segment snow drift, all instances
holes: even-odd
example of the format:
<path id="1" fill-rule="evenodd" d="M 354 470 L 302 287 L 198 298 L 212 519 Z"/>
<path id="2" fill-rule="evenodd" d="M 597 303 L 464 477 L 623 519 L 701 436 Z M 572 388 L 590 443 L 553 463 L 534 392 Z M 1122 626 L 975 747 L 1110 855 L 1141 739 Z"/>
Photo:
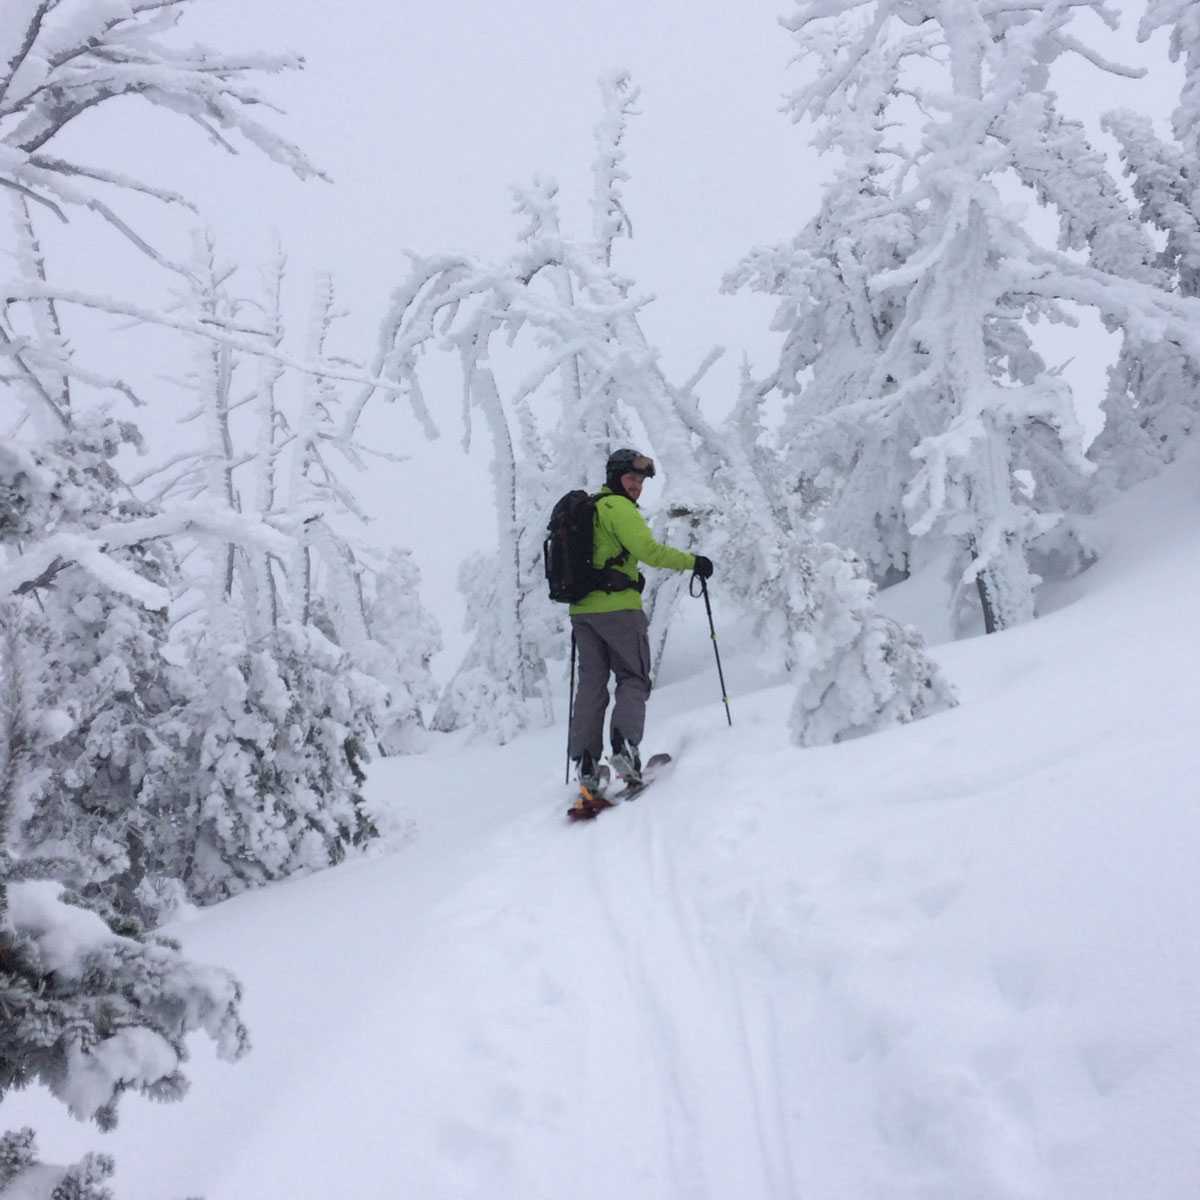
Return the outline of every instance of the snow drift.
<path id="1" fill-rule="evenodd" d="M 736 725 L 728 732 L 715 693 L 668 662 L 651 710 L 652 749 L 673 750 L 680 761 L 645 797 L 580 828 L 564 823 L 559 730 L 494 749 L 443 737 L 432 754 L 378 764 L 369 785 L 390 835 L 387 854 L 240 896 L 179 928 L 188 957 L 230 965 L 244 981 L 255 1050 L 243 1067 L 196 1062 L 192 1098 L 168 1109 L 130 1099 L 111 1138 L 71 1125 L 48 1100 L 30 1095 L 6 1101 L 3 1126 L 36 1123 L 45 1157 L 65 1161 L 92 1147 L 116 1153 L 118 1194 L 133 1200 L 202 1193 L 210 1200 L 577 1197 L 991 1200 L 1190 1200 L 1200 1188 L 1195 1102 L 1200 1094 L 1200 958 L 1195 933 L 1200 816 L 1195 716 L 1200 706 L 1194 612 L 1200 581 L 1196 472 L 1186 466 L 1130 495 L 1092 531 L 1108 546 L 1102 564 L 1052 596 L 1053 611 L 1031 625 L 936 652 L 963 704 L 926 721 L 836 746 L 801 751 L 787 745 L 788 688 L 738 689 L 743 658 L 728 665 Z"/>

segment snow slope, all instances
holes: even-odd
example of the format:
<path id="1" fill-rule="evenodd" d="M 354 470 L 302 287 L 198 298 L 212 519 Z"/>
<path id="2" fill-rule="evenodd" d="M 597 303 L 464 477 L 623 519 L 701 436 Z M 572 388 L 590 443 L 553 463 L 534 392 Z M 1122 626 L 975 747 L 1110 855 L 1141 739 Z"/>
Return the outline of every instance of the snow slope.
<path id="1" fill-rule="evenodd" d="M 230 965 L 244 981 L 255 1052 L 236 1068 L 197 1057 L 193 1097 L 176 1107 L 128 1101 L 116 1135 L 73 1126 L 37 1095 L 6 1101 L 0 1128 L 32 1119 L 49 1159 L 100 1146 L 118 1155 L 118 1195 L 131 1200 L 202 1194 L 210 1200 L 467 1200 L 727 1200 L 1193 1200 L 1200 1192 L 1200 883 L 1200 657 L 1195 630 L 1200 581 L 1200 486 L 1193 465 L 1130 496 L 1102 523 L 1109 554 L 1098 567 L 1054 595 L 1055 611 L 1029 627 L 940 649 L 963 706 L 917 725 L 829 749 L 799 751 L 786 746 L 787 689 L 740 690 L 743 662 L 727 663 L 737 725 L 729 732 L 708 676 L 667 684 L 652 700 L 652 748 L 679 752 L 679 763 L 649 794 L 585 827 L 564 823 L 560 730 L 497 751 L 442 738 L 431 755 L 377 765 L 371 784 L 393 830 L 387 854 L 208 909 L 180 931 L 191 956 Z"/>

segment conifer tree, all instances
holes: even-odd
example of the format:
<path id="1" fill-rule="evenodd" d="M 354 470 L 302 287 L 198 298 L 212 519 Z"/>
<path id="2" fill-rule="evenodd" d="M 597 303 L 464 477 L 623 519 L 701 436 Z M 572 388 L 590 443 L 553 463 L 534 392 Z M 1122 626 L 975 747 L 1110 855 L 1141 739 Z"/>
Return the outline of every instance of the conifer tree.
<path id="1" fill-rule="evenodd" d="M 0 21 L 0 206 L 12 253 L 6 256 L 0 347 L 6 366 L 0 378 L 0 1010 L 0 1096 L 35 1082 L 46 1086 L 81 1119 L 112 1127 L 121 1095 L 133 1089 L 158 1100 L 177 1100 L 184 1092 L 185 1039 L 195 1030 L 209 1034 L 222 1057 L 237 1058 L 247 1049 L 236 981 L 224 971 L 192 965 L 173 944 L 140 932 L 169 908 L 191 831 L 189 731 L 181 719 L 188 693 L 166 657 L 167 610 L 181 583 L 171 545 L 183 538 L 212 536 L 280 554 L 287 538 L 259 520 L 184 505 L 165 513 L 155 502 L 138 503 L 113 466 L 117 451 L 140 440 L 133 425 L 89 416 L 83 391 L 124 402 L 143 402 L 116 369 L 82 361 L 73 351 L 62 314 L 68 303 L 179 329 L 212 342 L 231 335 L 148 305 L 61 287 L 46 260 L 38 222 L 65 223 L 86 210 L 175 279 L 189 275 L 111 206 L 112 195 L 149 197 L 169 206 L 190 207 L 185 199 L 162 187 L 73 157 L 62 134 L 78 119 L 118 100 L 155 106 L 171 119 L 184 116 L 227 150 L 238 135 L 303 178 L 317 173 L 298 149 L 255 119 L 264 98 L 253 85 L 257 74 L 299 67 L 293 56 L 233 55 L 173 41 L 172 31 L 187 5 L 176 0 L 70 5 L 41 0 L 12 0 Z M 48 1193 L 61 1199 L 100 1200 L 111 1164 L 95 1156 L 58 1175 Z M 16 1133 L 0 1147 L 0 1177 L 26 1191 L 46 1180 L 29 1137 Z"/>
<path id="2" fill-rule="evenodd" d="M 0 1135 L 0 1195 L 15 1195 L 27 1200 L 112 1200 L 114 1194 L 104 1184 L 112 1175 L 116 1165 L 109 1155 L 88 1154 L 79 1163 L 66 1167 L 50 1166 L 39 1161 L 35 1134 L 31 1127 Z"/>
<path id="3" fill-rule="evenodd" d="M 403 555 L 379 556 L 342 532 L 344 524 L 367 520 L 333 458 L 358 466 L 365 448 L 343 434 L 338 386 L 321 368 L 333 357 L 328 342 L 337 311 L 329 275 L 316 280 L 297 403 L 286 402 L 293 373 L 256 363 L 230 343 L 199 343 L 187 382 L 207 435 L 196 451 L 175 458 L 160 494 L 184 497 L 233 518 L 249 514 L 292 532 L 285 555 L 265 553 L 233 536 L 204 543 L 201 569 L 187 586 L 196 600 L 178 638 L 186 645 L 200 686 L 192 690 L 185 714 L 192 736 L 194 827 L 182 876 L 191 897 L 205 904 L 292 873 L 332 866 L 375 835 L 362 793 L 363 767 L 383 738 L 387 747 L 403 748 L 423 726 L 420 704 L 429 697 L 429 658 L 438 634 L 416 595 L 419 574 Z M 212 236 L 200 236 L 184 300 L 193 320 L 232 329 L 248 305 L 233 292 L 236 272 L 219 260 Z M 281 251 L 267 270 L 266 326 L 274 349 L 282 350 L 288 333 L 279 301 L 285 264 Z M 236 424 L 235 413 L 247 368 L 256 369 L 252 440 Z M 394 611 L 405 601 L 413 623 L 400 629 Z M 379 642 L 374 620 L 388 621 L 388 644 Z M 403 600 L 395 594 L 402 581 L 415 589 Z"/>
<path id="4" fill-rule="evenodd" d="M 791 97 L 791 113 L 814 120 L 818 148 L 843 148 L 843 163 L 820 214 L 790 246 L 756 251 L 729 281 L 781 296 L 778 323 L 786 332 L 779 371 L 769 380 L 790 402 L 784 432 L 797 480 L 835 536 L 861 552 L 880 581 L 904 574 L 919 560 L 951 550 L 957 587 L 974 586 L 987 630 L 999 629 L 1034 616 L 1037 577 L 1030 565 L 1032 551 L 1084 491 L 1088 468 L 1068 386 L 1038 353 L 1030 328 L 1039 320 L 1069 321 L 1062 300 L 1095 304 L 1107 318 L 1138 326 L 1153 300 L 1146 242 L 1080 127 L 1061 115 L 1049 86 L 1049 66 L 1062 54 L 1080 53 L 1101 70 L 1124 71 L 1084 45 L 1071 27 L 1084 8 L 1112 18 L 1100 2 L 1064 6 L 1041 0 L 1020 7 L 933 0 L 925 5 L 807 0 L 786 22 L 814 67 L 811 81 Z M 1023 228 L 1002 185 L 1007 174 L 1060 212 L 1061 250 L 1043 250 Z M 1092 253 L 1087 269 L 1061 251 L 1086 245 Z"/>
<path id="5" fill-rule="evenodd" d="M 1173 142 L 1159 136 L 1148 116 L 1125 109 L 1106 113 L 1102 124 L 1114 135 L 1143 220 L 1163 245 L 1155 260 L 1158 285 L 1173 296 L 1200 298 L 1200 203 L 1194 182 L 1200 173 L 1200 20 L 1194 6 L 1178 0 L 1151 0 L 1139 27 L 1139 38 L 1145 41 L 1161 29 L 1169 30 L 1170 58 L 1184 62 L 1184 81 L 1180 101 L 1172 115 Z M 1185 441 L 1200 426 L 1200 364 L 1180 339 L 1169 335 L 1155 340 L 1126 341 L 1110 375 L 1104 406 L 1106 425 L 1089 453 L 1100 465 L 1103 482 L 1122 488 L 1148 477 L 1175 458 Z"/>
<path id="6" fill-rule="evenodd" d="M 131 1089 L 161 1101 L 180 1100 L 188 1084 L 181 1068 L 187 1057 L 185 1040 L 194 1030 L 208 1034 L 222 1057 L 235 1060 L 247 1051 L 249 1039 L 239 1014 L 240 988 L 228 972 L 194 965 L 181 957 L 176 944 L 142 934 L 136 920 L 115 921 L 108 903 L 98 911 L 54 880 L 88 878 L 88 863 L 79 859 L 75 827 L 57 844 L 30 845 L 24 833 L 30 814 L 47 803 L 46 790 L 55 783 L 48 770 L 46 745 L 74 734 L 68 714 L 44 708 L 48 672 L 35 644 L 23 633 L 19 603 L 8 599 L 0 609 L 0 1011 L 0 1096 L 35 1083 L 46 1086 L 77 1117 L 109 1130 L 116 1122 L 120 1097 Z M 0 1182 L 5 1171 L 25 1184 L 37 1171 L 31 1139 L 19 1133 L 0 1142 Z M 92 1196 L 112 1168 L 106 1158 L 90 1157 L 61 1177 L 62 1195 Z"/>
<path id="7" fill-rule="evenodd" d="M 670 389 L 682 424 L 692 435 L 694 456 L 713 486 L 712 498 L 702 508 L 676 508 L 677 519 L 688 521 L 720 560 L 722 589 L 752 616 L 762 660 L 769 670 L 782 670 L 795 689 L 789 723 L 793 740 L 804 747 L 837 742 L 931 715 L 956 704 L 955 691 L 927 653 L 919 632 L 885 617 L 876 606 L 876 590 L 860 558 L 816 536 L 808 510 L 789 484 L 786 463 L 765 437 L 762 410 L 771 385 L 754 381 L 744 364 L 738 405 L 719 430 L 706 422 L 690 389 Z"/>
<path id="8" fill-rule="evenodd" d="M 22 701 L 42 714 L 35 743 L 29 750 L 36 768 L 25 782 L 26 801 L 15 815 L 20 842 L 61 865 L 57 878 L 124 920 L 154 924 L 177 903 L 189 814 L 184 708 L 187 697 L 167 652 L 167 616 L 90 575 L 77 564 L 62 564 L 35 594 L 37 603 L 6 600 L 0 610 L 6 635 L 38 669 L 23 675 L 29 690 Z M 44 538 L 48 529 L 86 531 L 149 516 L 149 511 L 122 488 L 110 463 L 123 444 L 139 442 L 132 425 L 78 417 L 59 437 L 39 447 L 0 450 L 0 538 L 0 549 Z M 160 539 L 110 551 L 111 560 L 135 579 L 168 595 L 177 571 L 169 546 Z"/>

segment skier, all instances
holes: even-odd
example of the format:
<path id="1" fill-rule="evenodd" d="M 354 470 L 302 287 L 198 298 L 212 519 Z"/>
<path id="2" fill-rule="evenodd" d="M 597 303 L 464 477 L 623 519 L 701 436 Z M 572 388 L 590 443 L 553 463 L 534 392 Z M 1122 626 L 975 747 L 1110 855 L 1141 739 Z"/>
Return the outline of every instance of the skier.
<path id="1" fill-rule="evenodd" d="M 692 572 L 707 580 L 714 567 L 709 558 L 656 543 L 637 505 L 645 480 L 656 475 L 653 460 L 633 449 L 613 451 L 606 462 L 606 481 L 595 504 L 593 565 L 598 568 L 614 567 L 630 579 L 625 590 L 591 592 L 569 609 L 579 662 L 579 680 L 570 728 L 569 751 L 581 789 L 581 801 L 599 797 L 603 781 L 599 767 L 603 744 L 604 719 L 609 699 L 609 672 L 616 678 L 615 700 L 611 724 L 611 768 L 628 786 L 641 783 L 640 745 L 643 735 L 646 703 L 650 692 L 650 654 L 647 619 L 642 609 L 641 594 L 645 581 L 636 564 Z"/>

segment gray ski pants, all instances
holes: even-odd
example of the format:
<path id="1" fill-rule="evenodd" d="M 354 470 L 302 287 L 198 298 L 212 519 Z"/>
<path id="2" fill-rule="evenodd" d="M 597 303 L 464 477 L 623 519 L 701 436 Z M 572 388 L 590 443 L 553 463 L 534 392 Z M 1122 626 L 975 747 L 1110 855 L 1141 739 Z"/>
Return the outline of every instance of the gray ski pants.
<path id="1" fill-rule="evenodd" d="M 577 647 L 579 675 L 569 738 L 569 752 L 572 759 L 578 759 L 586 749 L 598 762 L 603 750 L 604 719 L 609 700 L 609 673 L 616 677 L 615 701 L 612 718 L 612 731 L 635 745 L 641 744 L 644 729 L 646 704 L 651 689 L 648 621 L 641 609 L 614 612 L 577 615 L 570 617 Z"/>

